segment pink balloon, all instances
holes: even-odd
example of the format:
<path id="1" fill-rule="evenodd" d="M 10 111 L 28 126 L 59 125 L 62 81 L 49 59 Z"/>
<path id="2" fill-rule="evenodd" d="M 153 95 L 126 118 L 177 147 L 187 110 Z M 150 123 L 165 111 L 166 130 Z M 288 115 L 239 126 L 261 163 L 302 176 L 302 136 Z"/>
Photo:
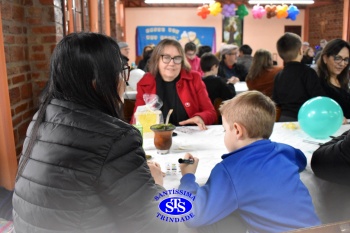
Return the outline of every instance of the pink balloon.
<path id="1" fill-rule="evenodd" d="M 261 19 L 266 13 L 266 12 L 265 8 L 261 7 L 263 6 L 255 5 L 252 10 L 253 18 L 256 19 Z"/>

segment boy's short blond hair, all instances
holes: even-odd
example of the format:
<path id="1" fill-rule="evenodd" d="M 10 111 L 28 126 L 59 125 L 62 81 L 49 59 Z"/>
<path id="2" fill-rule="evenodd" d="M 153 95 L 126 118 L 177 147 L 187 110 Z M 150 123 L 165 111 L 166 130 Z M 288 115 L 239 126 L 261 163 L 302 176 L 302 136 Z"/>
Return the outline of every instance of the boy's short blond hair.
<path id="1" fill-rule="evenodd" d="M 276 115 L 275 103 L 267 96 L 258 91 L 248 91 L 239 94 L 235 97 L 231 99 L 224 102 L 219 109 L 222 115 L 232 130 L 233 124 L 236 123 L 243 125 L 247 132 L 249 138 L 261 138 L 268 139 L 272 133 Z"/>
<path id="2" fill-rule="evenodd" d="M 287 32 L 282 36 L 281 36 L 277 42 L 277 50 L 279 55 L 283 60 L 284 62 L 288 62 L 292 61 L 297 58 L 299 52 L 302 46 L 302 41 L 300 36 L 294 33 Z"/>

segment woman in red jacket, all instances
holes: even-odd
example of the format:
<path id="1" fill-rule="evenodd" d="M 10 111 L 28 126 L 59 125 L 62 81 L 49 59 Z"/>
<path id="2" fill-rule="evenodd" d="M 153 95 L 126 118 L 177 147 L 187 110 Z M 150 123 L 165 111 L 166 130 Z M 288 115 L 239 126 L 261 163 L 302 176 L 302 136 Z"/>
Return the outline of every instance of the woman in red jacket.
<path id="1" fill-rule="evenodd" d="M 190 66 L 186 60 L 184 51 L 181 45 L 178 41 L 170 39 L 164 39 L 156 46 L 150 59 L 149 70 L 137 84 L 137 93 L 134 114 L 138 106 L 145 105 L 143 94 L 157 94 L 163 103 L 161 109 L 164 119 L 170 109 L 174 109 L 169 122 L 175 125 L 186 125 L 190 124 L 199 126 L 202 130 L 206 129 L 206 125 L 212 124 L 217 120 L 216 112 L 209 98 L 205 85 L 198 72 L 191 71 Z"/>

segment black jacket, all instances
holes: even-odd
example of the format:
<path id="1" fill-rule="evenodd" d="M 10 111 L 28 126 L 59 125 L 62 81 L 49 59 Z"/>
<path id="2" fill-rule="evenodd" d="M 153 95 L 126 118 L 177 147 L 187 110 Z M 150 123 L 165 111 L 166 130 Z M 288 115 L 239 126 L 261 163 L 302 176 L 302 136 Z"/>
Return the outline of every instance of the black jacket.
<path id="1" fill-rule="evenodd" d="M 71 102 L 56 100 L 52 100 L 46 110 L 45 120 L 40 125 L 34 147 L 27 165 L 22 175 L 16 183 L 13 199 L 14 210 L 13 214 L 16 233 L 45 232 L 82 232 L 86 233 L 107 232 L 175 232 L 178 227 L 174 224 L 166 223 L 156 218 L 159 203 L 153 199 L 163 188 L 155 184 L 146 162 L 145 155 L 142 145 L 142 137 L 136 128 L 118 119 L 98 111 Z M 36 114 L 28 128 L 27 135 L 24 145 L 24 151 L 28 144 L 28 135 L 38 114 Z"/>
<path id="2" fill-rule="evenodd" d="M 350 131 L 347 131 L 341 135 L 322 145 L 313 153 L 311 161 L 311 167 L 316 176 L 322 179 L 341 184 L 344 184 L 350 186 Z"/>
<path id="3" fill-rule="evenodd" d="M 235 63 L 232 68 L 227 67 L 223 60 L 221 62 L 220 60 L 218 71 L 218 76 L 223 77 L 221 78 L 229 79 L 233 76 L 237 77 L 241 80 L 239 81 L 245 81 L 248 71 L 246 70 L 245 66 L 241 64 Z"/>
<path id="4" fill-rule="evenodd" d="M 285 64 L 284 68 L 275 76 L 274 83 L 273 96 L 272 98 L 276 104 L 281 110 L 281 116 L 286 116 L 292 118 L 297 121 L 298 117 L 298 113 L 302 105 L 307 101 L 312 98 L 319 96 L 325 96 L 325 94 L 317 74 L 313 69 L 299 62 L 292 61 Z"/>

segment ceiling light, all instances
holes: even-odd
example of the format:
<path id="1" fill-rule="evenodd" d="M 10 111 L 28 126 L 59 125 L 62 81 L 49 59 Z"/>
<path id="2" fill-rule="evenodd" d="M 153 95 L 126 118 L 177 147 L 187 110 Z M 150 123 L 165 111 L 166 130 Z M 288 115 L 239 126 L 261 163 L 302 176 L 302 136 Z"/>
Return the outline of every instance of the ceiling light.
<path id="1" fill-rule="evenodd" d="M 314 0 L 249 0 L 248 3 L 251 4 L 314 4 Z"/>
<path id="2" fill-rule="evenodd" d="M 145 0 L 145 3 L 148 4 L 208 4 L 213 3 L 216 1 L 212 0 Z"/>

